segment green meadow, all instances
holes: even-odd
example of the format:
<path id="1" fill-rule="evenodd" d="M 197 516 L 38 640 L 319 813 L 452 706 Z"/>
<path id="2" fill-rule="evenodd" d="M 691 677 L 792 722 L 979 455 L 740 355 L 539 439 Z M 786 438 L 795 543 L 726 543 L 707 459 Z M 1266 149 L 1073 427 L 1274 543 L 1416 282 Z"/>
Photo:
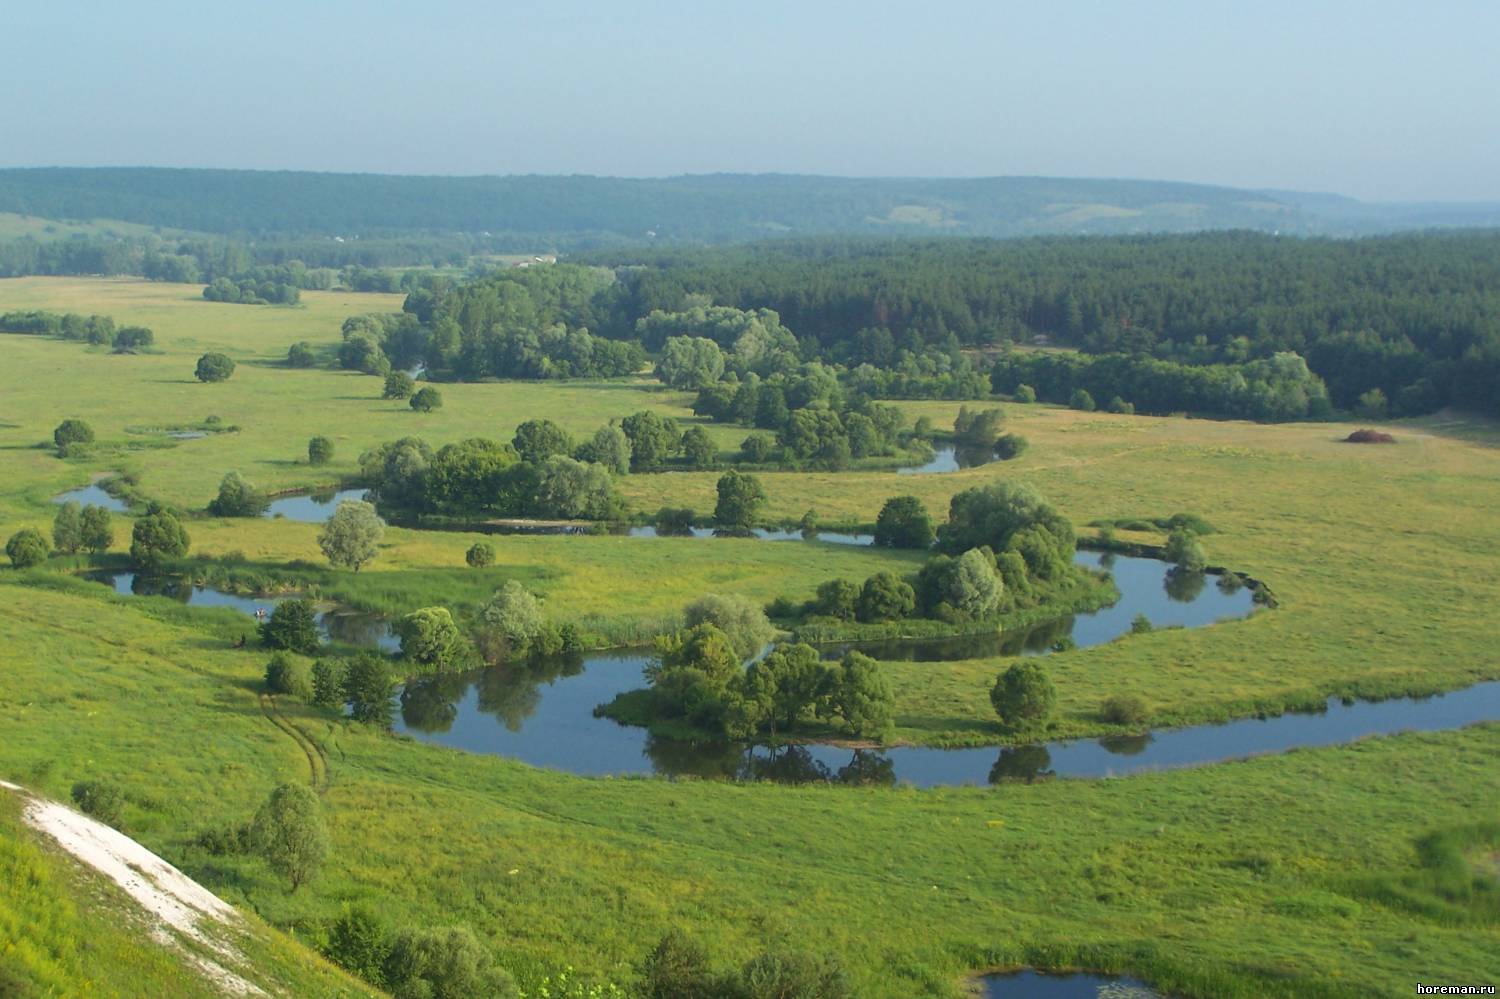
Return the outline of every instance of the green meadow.
<path id="1" fill-rule="evenodd" d="M 668 927 L 688 929 L 726 966 L 772 946 L 837 953 L 864 996 L 958 996 L 969 972 L 1022 965 L 1127 972 L 1187 996 L 1408 996 L 1414 983 L 1500 979 L 1500 923 L 1458 908 L 1424 873 L 1421 837 L 1498 817 L 1500 725 L 1362 741 L 1349 746 L 1125 779 L 919 791 L 580 777 L 374 734 L 317 709 L 259 698 L 265 652 L 229 648 L 245 618 L 153 600 L 124 600 L 53 567 L 0 574 L 0 776 L 65 800 L 73 781 L 107 776 L 127 790 L 126 830 L 223 896 L 309 945 L 345 903 L 372 903 L 393 923 L 468 924 L 525 985 L 570 964 L 592 978 L 630 984 L 642 956 Z M 1098 707 L 1110 694 L 1138 694 L 1163 726 L 1280 712 L 1330 697 L 1437 692 L 1500 676 L 1492 613 L 1500 592 L 1500 430 L 1458 414 L 1389 424 L 1395 446 L 1345 445 L 1346 423 L 1276 425 L 1112 415 L 1006 404 L 1009 428 L 1031 442 L 1019 460 L 939 476 L 867 471 L 762 474 L 770 516 L 869 525 L 888 496 L 915 493 L 940 519 L 955 491 L 1006 477 L 1033 483 L 1088 536 L 1094 521 L 1196 512 L 1217 529 L 1204 539 L 1210 561 L 1266 582 L 1279 606 L 1212 627 L 1155 631 L 1044 660 L 1059 693 L 1054 736 L 1109 734 Z M 506 439 L 521 420 L 545 416 L 578 433 L 647 407 L 691 424 L 690 397 L 643 378 L 604 382 L 443 384 L 444 408 L 422 416 L 380 397 L 379 379 L 324 368 L 291 371 L 279 363 L 297 340 L 331 355 L 346 315 L 399 309 L 400 296 L 307 292 L 296 308 L 209 304 L 194 286 L 37 277 L 0 282 L 0 308 L 102 313 L 156 330 L 155 352 L 121 357 L 74 342 L 0 335 L 0 532 L 50 527 L 56 492 L 128 470 L 142 495 L 201 511 L 229 469 L 272 491 L 329 485 L 353 475 L 360 450 L 408 434 L 440 444 L 475 435 Z M 260 576 L 385 613 L 438 603 L 471 610 L 508 578 L 523 581 L 555 619 L 580 621 L 602 641 L 642 641 L 705 591 L 804 599 L 825 579 L 915 570 L 917 555 L 826 544 L 609 537 L 493 537 L 496 565 L 473 571 L 462 560 L 477 534 L 389 529 L 377 560 L 357 575 L 327 570 L 309 523 L 197 517 L 188 522 L 198 569 Z M 335 850 L 323 876 L 293 895 L 255 858 L 211 855 L 193 842 L 205 830 L 244 821 L 282 780 L 314 780 L 322 790 Z M 987 699 L 1001 660 L 883 664 L 897 694 L 897 740 L 984 746 L 1005 741 Z M 636 512 L 670 505 L 712 511 L 716 473 L 671 472 L 619 480 Z M 0 859 L 79 891 L 6 812 L 0 812 Z M 29 959 L 22 973 L 60 995 L 79 991 L 86 959 L 60 948 L 53 963 Z M 265 958 L 278 966 L 307 961 L 298 994 L 337 993 L 339 978 L 278 935 Z M 87 419 L 100 438 L 89 458 L 60 460 L 46 444 L 64 417 Z M 95 932 L 85 907 L 31 932 L 33 948 Z M 192 364 L 206 350 L 223 350 L 239 363 L 228 383 L 199 385 Z M 235 431 L 173 442 L 161 431 L 215 416 Z M 0 895 L 0 929 L 27 924 L 33 903 Z M 311 468 L 304 447 L 315 433 L 335 440 L 335 462 Z M 915 401 L 904 408 L 950 427 L 959 404 Z M 128 965 L 96 986 L 101 994 L 129 994 Z M 722 449 L 736 447 L 745 429 L 705 424 Z M 1493 842 L 1469 855 L 1476 872 L 1492 871 Z M 118 516 L 115 559 L 128 545 L 129 519 Z M 1120 532 L 1121 538 L 1159 544 L 1161 534 Z"/>

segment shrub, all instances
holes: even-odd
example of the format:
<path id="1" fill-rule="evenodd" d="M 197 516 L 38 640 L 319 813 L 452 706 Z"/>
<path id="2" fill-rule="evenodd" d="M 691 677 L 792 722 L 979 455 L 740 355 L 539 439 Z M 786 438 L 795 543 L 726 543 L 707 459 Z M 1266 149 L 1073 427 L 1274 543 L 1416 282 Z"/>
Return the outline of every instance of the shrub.
<path id="1" fill-rule="evenodd" d="M 768 952 L 751 959 L 742 969 L 740 979 L 740 996 L 744 999 L 784 999 L 791 996 L 800 999 L 852 999 L 856 993 L 840 965 L 834 959 L 795 952 L 789 953 Z"/>
<path id="2" fill-rule="evenodd" d="M 323 953 L 332 961 L 376 987 L 382 987 L 386 984 L 384 967 L 392 947 L 392 935 L 375 914 L 362 906 L 346 906 L 338 918 L 331 923 Z"/>
<path id="3" fill-rule="evenodd" d="M 1090 393 L 1086 389 L 1078 388 L 1071 393 L 1069 400 L 1069 408 L 1090 413 L 1096 409 L 1096 404 Z"/>
<path id="4" fill-rule="evenodd" d="M 516 580 L 509 580 L 493 596 L 481 612 L 481 618 L 487 627 L 489 640 L 499 640 L 485 651 L 488 658 L 498 660 L 508 653 L 522 655 L 531 648 L 543 631 L 544 621 L 539 601 Z"/>
<path id="5" fill-rule="evenodd" d="M 217 496 L 207 505 L 208 513 L 218 517 L 256 517 L 264 513 L 270 503 L 265 495 L 258 490 L 235 471 L 230 471 L 223 477 Z"/>
<path id="6" fill-rule="evenodd" d="M 726 995 L 725 984 L 712 972 L 707 954 L 703 947 L 677 930 L 671 930 L 662 937 L 645 959 L 641 971 L 641 999 L 710 999 Z"/>
<path id="7" fill-rule="evenodd" d="M 817 587 L 813 607 L 814 613 L 840 620 L 852 620 L 855 616 L 861 592 L 860 586 L 852 581 L 836 578 L 824 582 Z"/>
<path id="8" fill-rule="evenodd" d="M 1143 724 L 1149 718 L 1149 710 L 1144 700 L 1140 696 L 1129 694 L 1115 694 L 1105 698 L 1101 703 L 1100 716 L 1104 721 L 1115 724 L 1137 726 Z"/>
<path id="9" fill-rule="evenodd" d="M 1395 438 L 1391 434 L 1371 429 L 1359 429 L 1349 434 L 1343 441 L 1350 443 L 1373 444 L 1395 444 Z"/>
<path id="10" fill-rule="evenodd" d="M 884 503 L 877 518 L 874 535 L 874 545 L 899 548 L 924 549 L 932 545 L 935 535 L 935 528 L 931 517 L 922 501 L 915 496 L 908 495 L 890 498 Z"/>
<path id="11" fill-rule="evenodd" d="M 705 430 L 700 427 L 691 427 L 682 435 L 681 448 L 685 461 L 690 468 L 701 469 L 711 468 L 717 459 L 717 451 Z"/>
<path id="12" fill-rule="evenodd" d="M 320 646 L 320 637 L 313 604 L 307 599 L 295 599 L 279 602 L 258 629 L 262 641 L 267 647 L 308 654 L 316 653 Z"/>
<path id="13" fill-rule="evenodd" d="M 416 610 L 398 619 L 394 629 L 399 637 L 403 656 L 424 667 L 441 670 L 453 664 L 461 634 L 448 608 L 435 606 Z"/>
<path id="14" fill-rule="evenodd" d="M 1029 662 L 1020 662 L 1010 666 L 998 676 L 990 694 L 991 703 L 1002 724 L 1019 731 L 1034 729 L 1045 723 L 1055 707 L 1056 692 L 1053 684 L 1039 665 Z"/>
<path id="15" fill-rule="evenodd" d="M 741 454 L 744 461 L 756 464 L 761 464 L 766 462 L 770 459 L 774 444 L 773 439 L 765 434 L 755 433 L 747 436 L 741 443 Z"/>
<path id="16" fill-rule="evenodd" d="M 1355 409 L 1356 414 L 1364 419 L 1379 420 L 1383 419 L 1387 416 L 1389 409 L 1389 404 L 1385 393 L 1379 388 L 1373 388 L 1359 395 Z"/>
<path id="17" fill-rule="evenodd" d="M 1154 630 L 1154 626 L 1146 614 L 1142 613 L 1137 615 L 1132 621 L 1131 626 L 1131 634 L 1139 634 L 1149 633 Z"/>
<path id="18" fill-rule="evenodd" d="M 483 996 L 487 999 L 513 999 L 520 994 L 506 971 L 492 966 L 490 953 L 466 926 L 441 928 L 415 927 L 402 929 L 394 935 L 384 965 L 385 986 L 396 999 L 464 999 Z"/>
<path id="19" fill-rule="evenodd" d="M 1116 395 L 1110 401 L 1107 407 L 1107 411 L 1113 414 L 1126 415 L 1132 415 L 1136 412 L 1133 404 L 1123 400 L 1120 396 Z"/>
<path id="20" fill-rule="evenodd" d="M 998 460 L 1006 461 L 1019 457 L 1029 446 L 1028 440 L 1023 436 L 1013 433 L 1007 433 L 998 438 L 995 443 L 994 453 Z"/>
<path id="21" fill-rule="evenodd" d="M 493 546 L 486 542 L 481 541 L 474 544 L 468 549 L 465 555 L 466 564 L 474 568 L 486 568 L 494 563 L 496 554 Z"/>
<path id="22" fill-rule="evenodd" d="M 855 614 L 861 622 L 874 622 L 898 620 L 910 616 L 915 608 L 915 595 L 911 586 L 890 572 L 879 572 L 868 578 L 862 587 Z"/>
<path id="23" fill-rule="evenodd" d="M 392 400 L 407 400 L 412 396 L 415 390 L 415 381 L 410 375 L 402 371 L 392 371 L 385 376 L 382 398 Z"/>
<path id="24" fill-rule="evenodd" d="M 113 352 L 117 354 L 128 354 L 151 346 L 154 342 L 154 333 L 150 328 L 136 326 L 122 328 L 115 334 L 113 342 Z"/>
<path id="25" fill-rule="evenodd" d="M 315 436 L 309 439 L 307 447 L 308 460 L 310 465 L 318 466 L 325 465 L 332 461 L 334 454 L 334 445 L 330 438 L 323 436 Z"/>
<path id="26" fill-rule="evenodd" d="M 314 366 L 316 358 L 310 344 L 304 340 L 294 344 L 289 348 L 286 362 L 289 367 L 296 368 L 310 368 Z"/>
<path id="27" fill-rule="evenodd" d="M 235 369 L 235 362 L 225 354 L 214 352 L 203 354 L 198 360 L 195 369 L 195 377 L 202 383 L 214 383 L 226 381 L 233 373 Z"/>
<path id="28" fill-rule="evenodd" d="M 347 667 L 343 659 L 317 659 L 312 667 L 311 674 L 313 693 L 312 700 L 317 706 L 334 708 L 342 706 L 345 701 L 344 688 Z"/>
<path id="29" fill-rule="evenodd" d="M 601 465 L 614 475 L 624 475 L 629 473 L 632 452 L 630 440 L 618 426 L 611 425 L 600 428 L 589 441 L 584 442 L 575 451 L 574 456 L 580 460 Z"/>
<path id="30" fill-rule="evenodd" d="M 308 665 L 305 661 L 278 651 L 270 658 L 263 677 L 268 693 L 289 695 L 305 701 L 311 700 L 314 692 L 311 673 Z"/>
<path id="31" fill-rule="evenodd" d="M 122 790 L 112 782 L 101 780 L 91 780 L 75 783 L 71 790 L 71 798 L 82 812 L 108 825 L 118 828 L 125 799 Z"/>
<path id="32" fill-rule="evenodd" d="M 63 420 L 55 429 L 53 436 L 55 445 L 61 450 L 74 446 L 86 446 L 95 442 L 95 432 L 89 424 L 82 420 L 73 418 Z"/>
<path id="33" fill-rule="evenodd" d="M 1037 398 L 1035 389 L 1030 385 L 1022 383 L 1017 386 L 1013 394 L 1014 400 L 1019 403 L 1030 404 L 1036 402 Z"/>
<path id="34" fill-rule="evenodd" d="M 410 397 L 409 404 L 412 409 L 417 412 L 430 412 L 440 408 L 443 403 L 441 393 L 434 387 L 426 386 L 416 392 Z"/>
<path id="35" fill-rule="evenodd" d="M 687 605 L 684 611 L 686 626 L 690 628 L 706 623 L 714 624 L 727 636 L 736 653 L 743 659 L 754 655 L 774 637 L 775 631 L 761 608 L 744 597 L 708 594 Z"/>
<path id="36" fill-rule="evenodd" d="M 1184 572 L 1200 572 L 1206 567 L 1206 555 L 1196 533 L 1186 528 L 1177 528 L 1169 534 L 1163 556 Z"/>
<path id="37" fill-rule="evenodd" d="M 393 714 L 392 701 L 394 682 L 386 662 L 381 656 L 368 652 L 362 652 L 348 661 L 344 668 L 343 687 L 343 700 L 349 704 L 351 718 L 355 721 L 387 729 L 391 727 Z"/>

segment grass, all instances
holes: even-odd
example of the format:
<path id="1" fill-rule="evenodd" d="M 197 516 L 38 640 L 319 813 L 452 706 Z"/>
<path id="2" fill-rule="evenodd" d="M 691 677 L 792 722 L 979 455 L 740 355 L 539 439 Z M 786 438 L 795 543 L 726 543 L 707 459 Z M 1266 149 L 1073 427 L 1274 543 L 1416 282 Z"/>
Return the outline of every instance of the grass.
<path id="1" fill-rule="evenodd" d="M 1361 742 L 1353 746 L 1131 779 L 921 792 L 578 778 L 366 733 L 289 702 L 281 710 L 301 741 L 265 717 L 257 696 L 263 655 L 228 649 L 229 617 L 155 602 L 116 600 L 98 585 L 6 571 L 0 589 L 7 681 L 0 697 L 0 774 L 63 796 L 73 781 L 107 776 L 128 789 L 127 823 L 150 846 L 230 898 L 308 937 L 346 901 L 369 900 L 394 922 L 468 922 L 525 981 L 568 965 L 623 982 L 657 935 L 674 924 L 692 930 L 724 964 L 777 945 L 838 952 L 867 996 L 955 995 L 967 970 L 1028 964 L 1130 972 L 1190 996 L 1408 995 L 1412 981 L 1495 980 L 1500 937 L 1492 920 L 1444 920 L 1368 889 L 1375 883 L 1424 891 L 1423 837 L 1493 817 L 1500 794 L 1500 726 Z M 1033 482 L 1077 524 L 1191 511 L 1213 523 L 1208 559 L 1269 583 L 1280 607 L 1213 628 L 1163 630 L 1049 658 L 1063 734 L 1111 731 L 1095 715 L 1104 696 L 1137 694 L 1168 724 L 1230 717 L 1343 693 L 1431 692 L 1500 676 L 1490 607 L 1500 600 L 1500 429 L 1455 415 L 1387 425 L 1397 446 L 1367 449 L 1337 443 L 1349 428 L 1326 423 L 1270 426 L 1008 406 L 1011 425 L 1033 444 L 1016 462 L 931 477 L 868 471 L 763 474 L 772 516 L 869 524 L 886 497 L 910 491 L 940 513 L 955 490 L 1005 477 Z M 30 279 L 0 282 L 0 307 L 102 312 L 156 328 L 161 353 L 118 358 L 71 343 L 7 336 L 0 380 L 0 531 L 50 524 L 53 493 L 129 464 L 145 493 L 200 510 L 230 467 L 269 489 L 313 486 L 346 476 L 363 446 L 416 431 L 437 444 L 475 434 L 505 438 L 522 419 L 545 415 L 580 433 L 645 406 L 685 419 L 689 397 L 640 381 L 444 386 L 445 409 L 422 418 L 380 399 L 375 378 L 274 364 L 296 339 L 331 346 L 345 314 L 398 307 L 398 297 L 308 292 L 300 308 L 250 308 L 202 302 L 195 288 L 124 281 Z M 494 537 L 498 566 L 478 573 L 461 562 L 475 535 L 391 530 L 377 562 L 356 577 L 322 570 L 313 524 L 192 520 L 195 555 L 218 560 L 240 552 L 239 572 L 293 577 L 349 601 L 390 611 L 428 602 L 470 605 L 507 577 L 542 591 L 550 614 L 642 635 L 706 590 L 806 598 L 823 579 L 911 563 L 911 556 L 826 545 L 597 537 Z M 278 780 L 310 778 L 305 741 L 325 755 L 336 858 L 313 889 L 290 896 L 254 858 L 209 856 L 191 842 L 206 825 L 243 821 Z M 929 742 L 998 742 L 986 696 L 997 662 L 889 664 L 902 737 Z M 713 473 L 627 476 L 620 485 L 637 510 L 713 507 Z M 207 439 L 126 451 L 127 427 L 191 425 L 213 414 L 241 429 Z M 104 443 L 96 458 L 63 462 L 37 446 L 65 415 L 89 419 Z M 226 349 L 241 365 L 229 383 L 206 387 L 191 380 L 192 361 L 206 349 Z M 335 438 L 335 465 L 310 469 L 301 451 L 314 432 Z M 949 426 L 958 404 L 922 401 L 904 408 Z M 1160 543 L 1160 533 L 1120 532 L 1119 540 Z M 738 440 L 743 428 L 712 428 L 722 441 Z"/>

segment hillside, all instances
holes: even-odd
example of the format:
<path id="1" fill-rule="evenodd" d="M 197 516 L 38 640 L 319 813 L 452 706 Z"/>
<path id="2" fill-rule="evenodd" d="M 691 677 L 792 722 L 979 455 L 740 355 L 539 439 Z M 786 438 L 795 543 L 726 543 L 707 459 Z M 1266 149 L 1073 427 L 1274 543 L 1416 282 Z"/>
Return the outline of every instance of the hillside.
<path id="1" fill-rule="evenodd" d="M 311 233 L 337 235 L 424 231 L 454 231 L 523 237 L 549 236 L 563 247 L 627 241 L 727 242 L 787 234 L 841 233 L 926 234 L 1005 237 L 1056 233 L 1095 234 L 1247 229 L 1303 234 L 1351 234 L 1434 225 L 1493 224 L 1500 214 L 1495 205 L 1381 206 L 1334 196 L 1255 191 L 1175 182 L 1018 177 L 963 179 L 875 178 L 725 174 L 637 179 L 585 176 L 489 176 L 457 177 L 154 168 L 49 168 L 0 170 L 0 211 L 52 219 L 104 219 L 217 233 Z"/>

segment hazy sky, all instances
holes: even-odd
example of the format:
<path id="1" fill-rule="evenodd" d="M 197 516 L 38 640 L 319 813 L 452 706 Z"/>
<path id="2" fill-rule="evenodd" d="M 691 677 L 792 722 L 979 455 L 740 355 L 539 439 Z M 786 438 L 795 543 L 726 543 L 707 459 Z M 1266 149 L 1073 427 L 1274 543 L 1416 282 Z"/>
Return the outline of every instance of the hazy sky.
<path id="1" fill-rule="evenodd" d="M 1164 2 L 943 2 L 586 2 L 582 0 L 381 2 L 377 0 L 120 3 L 17 0 L 0 20 L 7 42 L 0 68 L 0 165 L 171 165 L 414 173 L 586 173 L 637 176 L 724 171 L 946 176 L 1039 175 L 1151 178 L 1339 192 L 1372 199 L 1500 199 L 1500 3 L 1495 0 Z"/>

